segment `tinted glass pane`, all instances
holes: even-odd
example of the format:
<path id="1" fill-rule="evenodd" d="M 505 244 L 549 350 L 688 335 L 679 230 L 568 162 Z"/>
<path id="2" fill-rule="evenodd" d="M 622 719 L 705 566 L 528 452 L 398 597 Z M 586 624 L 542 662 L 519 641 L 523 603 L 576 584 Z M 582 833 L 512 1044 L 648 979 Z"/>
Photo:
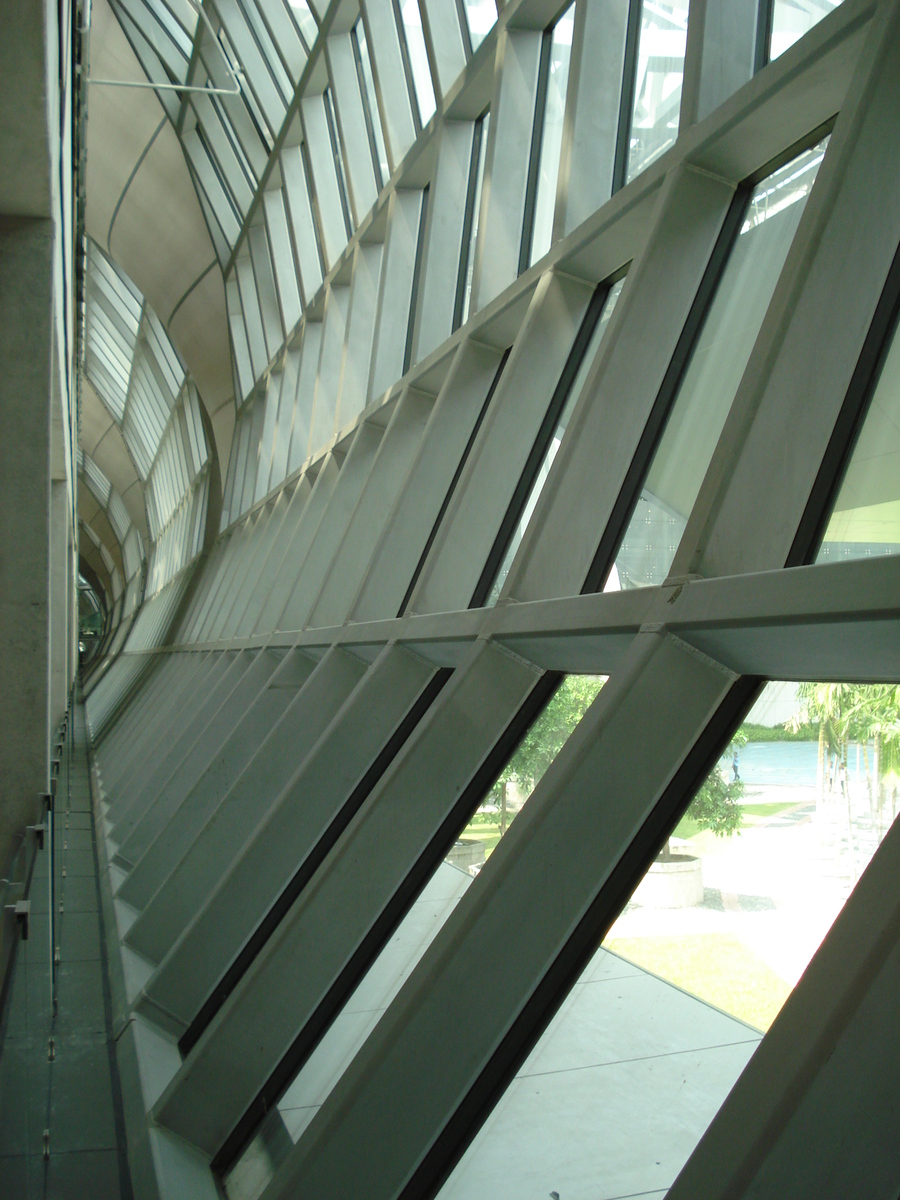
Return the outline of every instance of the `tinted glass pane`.
<path id="1" fill-rule="evenodd" d="M 570 675 L 564 679 L 548 704 L 536 719 L 445 861 L 476 875 L 524 805 L 602 688 L 606 676 Z"/>
<path id="2" fill-rule="evenodd" d="M 300 1137 L 389 1004 L 400 989 L 538 783 L 602 687 L 604 676 L 568 676 L 529 730 L 470 823 L 403 920 L 313 1054 L 272 1111 L 225 1181 L 228 1200 L 257 1200 L 292 1147 Z"/>
<path id="3" fill-rule="evenodd" d="M 309 49 L 312 46 L 318 34 L 318 28 L 315 20 L 305 0 L 288 0 L 291 12 Z"/>
<path id="4" fill-rule="evenodd" d="M 881 767 L 875 767 L 875 726 L 900 719 L 900 689 L 888 686 L 770 684 L 678 826 L 666 854 L 660 856 L 440 1192 L 440 1200 L 518 1200 L 525 1196 L 589 1197 L 593 1200 L 664 1196 L 809 962 L 896 815 L 896 784 L 887 746 L 881 746 Z"/>
<path id="5" fill-rule="evenodd" d="M 468 22 L 470 39 L 473 51 L 478 47 L 493 27 L 497 19 L 497 9 L 494 0 L 464 0 L 464 5 Z"/>
<path id="6" fill-rule="evenodd" d="M 469 243 L 464 249 L 466 256 L 466 266 L 461 324 L 465 324 L 469 316 L 478 232 L 486 152 L 489 132 L 490 112 L 482 117 L 480 124 L 480 141 L 477 160 L 475 164 L 475 176 L 473 192 L 473 205 Z"/>
<path id="7" fill-rule="evenodd" d="M 818 562 L 900 553 L 900 333 L 895 329 L 869 408 L 842 484 L 817 558 Z"/>
<path id="8" fill-rule="evenodd" d="M 774 0 L 769 58 L 776 59 L 831 11 L 840 4 L 842 0 Z"/>
<path id="9" fill-rule="evenodd" d="M 421 14 L 416 0 L 402 0 L 401 11 L 420 117 L 422 124 L 426 124 L 435 111 L 436 106 L 433 86 L 424 37 Z"/>
<path id="10" fill-rule="evenodd" d="M 572 413 L 579 397 L 587 374 L 595 358 L 610 318 L 620 295 L 624 279 L 612 286 L 596 328 L 573 383 L 553 436 L 499 569 L 485 605 L 490 607 L 496 604 L 529 524 L 557 453 L 560 447 Z"/>
<path id="11" fill-rule="evenodd" d="M 380 173 L 379 186 L 383 186 L 390 174 L 373 75 L 367 40 L 361 18 L 354 28 L 366 101 L 371 121 Z"/>
<path id="12" fill-rule="evenodd" d="M 542 131 L 531 253 L 529 261 L 533 263 L 544 255 L 551 245 L 559 166 L 575 11 L 574 3 L 559 20 L 553 29 Z"/>
<path id="13" fill-rule="evenodd" d="M 617 558 L 608 588 L 660 585 L 665 579 L 747 363 L 824 152 L 824 142 L 798 157 L 762 182 L 752 193 L 743 226 L 733 247 Z"/>
<path id="14" fill-rule="evenodd" d="M 687 0 L 645 0 L 642 9 L 626 180 L 630 181 L 675 142 L 678 130 L 689 5 Z"/>

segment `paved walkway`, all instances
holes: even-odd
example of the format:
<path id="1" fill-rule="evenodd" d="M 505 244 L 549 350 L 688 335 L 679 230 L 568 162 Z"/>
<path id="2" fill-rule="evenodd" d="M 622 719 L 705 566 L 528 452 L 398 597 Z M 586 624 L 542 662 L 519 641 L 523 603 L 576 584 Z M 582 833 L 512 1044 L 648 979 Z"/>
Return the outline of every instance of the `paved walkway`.
<path id="1" fill-rule="evenodd" d="M 716 933 L 733 933 L 792 988 L 797 982 L 874 853 L 887 826 L 888 813 L 881 833 L 860 802 L 854 805 L 852 822 L 848 821 L 846 806 L 838 796 L 828 800 L 817 812 L 814 787 L 750 787 L 744 798 L 745 804 L 787 803 L 792 806 L 770 816 L 751 816 L 739 836 L 719 840 L 708 834 L 684 844 L 687 851 L 701 854 L 705 895 L 703 904 L 694 908 L 667 910 L 629 905 L 610 932 L 610 938 L 654 937 Z"/>
<path id="2" fill-rule="evenodd" d="M 75 708 L 70 754 L 63 759 L 57 792 L 56 873 L 57 1014 L 52 1014 L 50 986 L 49 847 L 38 853 L 30 893 L 32 912 L 29 939 L 18 947 L 4 1038 L 0 1047 L 0 1200 L 132 1200 L 117 1098 L 100 911 L 83 708 Z"/>

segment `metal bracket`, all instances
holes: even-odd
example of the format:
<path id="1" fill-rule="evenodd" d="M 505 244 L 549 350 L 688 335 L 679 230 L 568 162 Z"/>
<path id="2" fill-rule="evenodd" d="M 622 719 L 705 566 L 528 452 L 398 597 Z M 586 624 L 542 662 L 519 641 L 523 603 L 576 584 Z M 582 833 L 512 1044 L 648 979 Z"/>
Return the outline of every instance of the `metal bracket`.
<path id="1" fill-rule="evenodd" d="M 48 832 L 48 827 L 45 823 L 37 825 L 32 825 L 26 826 L 27 830 L 34 833 L 38 843 L 38 848 L 43 850 L 45 836 Z"/>
<path id="2" fill-rule="evenodd" d="M 14 915 L 14 919 L 20 927 L 21 931 L 21 937 L 23 941 L 28 940 L 29 932 L 30 906 L 30 900 L 21 900 L 5 906 L 7 911 L 11 911 Z"/>

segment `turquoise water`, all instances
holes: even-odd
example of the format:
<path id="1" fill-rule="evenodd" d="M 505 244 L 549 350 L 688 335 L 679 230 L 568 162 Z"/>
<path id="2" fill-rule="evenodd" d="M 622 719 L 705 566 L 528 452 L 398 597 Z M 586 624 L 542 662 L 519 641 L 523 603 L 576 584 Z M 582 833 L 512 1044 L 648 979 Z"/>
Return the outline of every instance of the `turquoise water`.
<path id="1" fill-rule="evenodd" d="M 770 743 L 751 743 L 741 748 L 739 755 L 739 774 L 746 784 L 776 786 L 816 786 L 818 747 L 817 742 L 774 742 Z M 851 743 L 848 754 L 848 768 L 851 781 L 856 778 L 857 748 L 855 743 Z M 859 770 L 861 780 L 866 775 L 861 749 L 859 755 Z M 721 766 L 731 772 L 731 757 L 727 754 L 721 761 Z"/>

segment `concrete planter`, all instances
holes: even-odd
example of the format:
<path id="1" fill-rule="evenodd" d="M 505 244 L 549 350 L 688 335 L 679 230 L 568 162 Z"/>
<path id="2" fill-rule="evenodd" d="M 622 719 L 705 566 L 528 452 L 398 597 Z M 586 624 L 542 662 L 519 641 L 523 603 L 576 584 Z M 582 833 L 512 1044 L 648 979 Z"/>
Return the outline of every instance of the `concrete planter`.
<path id="1" fill-rule="evenodd" d="M 701 859 L 690 855 L 674 854 L 668 861 L 656 860 L 634 894 L 634 901 L 645 907 L 670 909 L 696 906 L 702 902 L 704 894 Z"/>
<path id="2" fill-rule="evenodd" d="M 461 839 L 456 842 L 446 857 L 446 861 L 464 871 L 469 871 L 472 866 L 481 866 L 485 861 L 485 846 L 483 842 L 477 839 Z"/>

